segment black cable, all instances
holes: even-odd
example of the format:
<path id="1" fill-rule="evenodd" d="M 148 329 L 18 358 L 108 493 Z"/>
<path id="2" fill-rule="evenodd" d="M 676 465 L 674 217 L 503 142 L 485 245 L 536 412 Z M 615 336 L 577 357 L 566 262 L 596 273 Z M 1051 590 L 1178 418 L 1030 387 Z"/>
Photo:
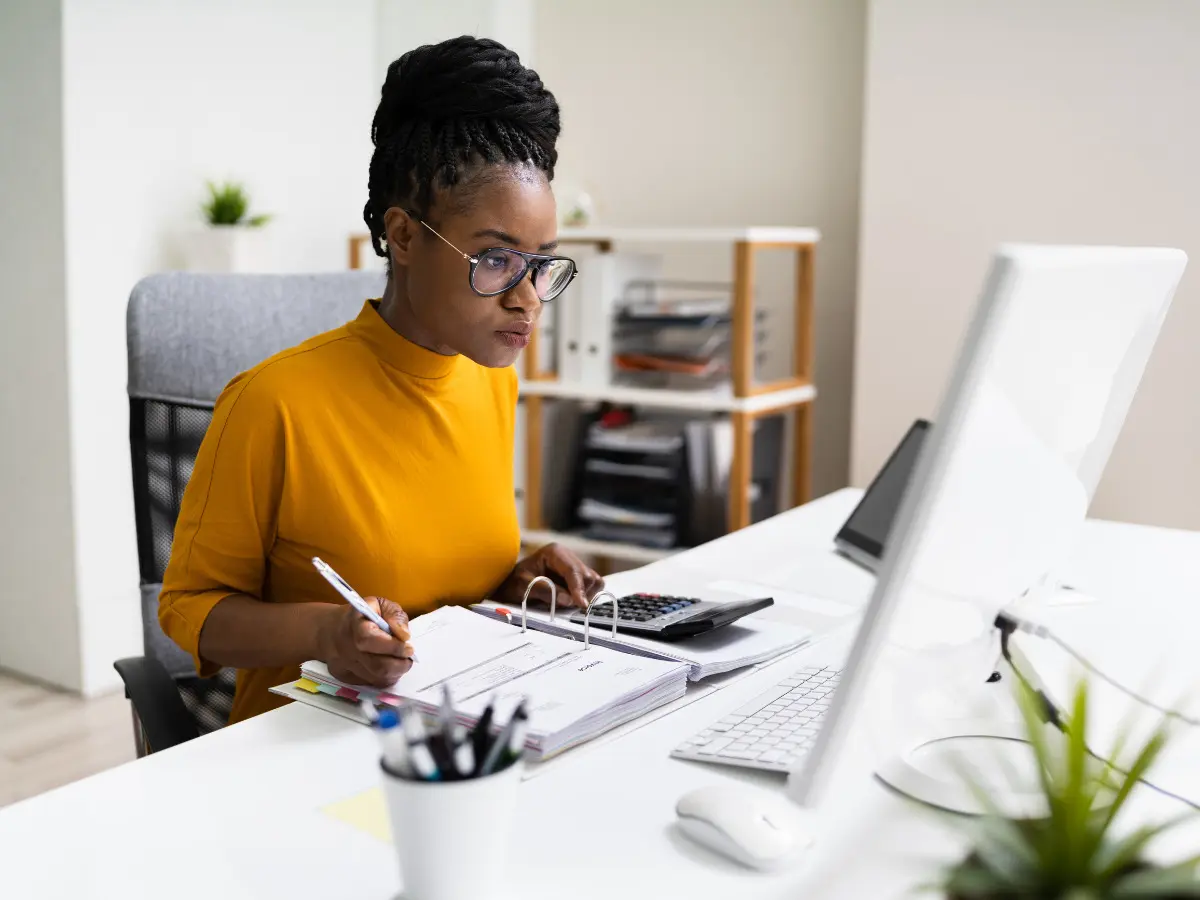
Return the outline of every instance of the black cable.
<path id="1" fill-rule="evenodd" d="M 1084 658 L 1042 626 L 1035 626 L 1000 613 L 994 623 L 1000 632 L 1000 642 L 1001 654 L 1022 685 L 1038 700 L 1044 720 L 1065 735 L 1069 735 L 1068 724 L 1061 711 L 1044 691 L 1034 686 L 1016 664 L 1012 657 L 1009 645 L 1010 636 L 1018 630 L 1049 640 L 1062 648 L 1092 672 L 1137 701 L 1167 715 L 1189 724 L 1197 724 L 1187 717 L 1146 700 L 1105 675 Z M 1200 803 L 1162 787 L 1142 777 L 1138 782 L 1165 797 L 1178 801 L 1194 810 L 1200 811 Z M 1085 744 L 1085 751 L 1095 759 L 1106 764 L 1121 775 L 1128 776 L 1128 771 L 1122 769 L 1112 761 L 1101 756 Z"/>
<path id="2" fill-rule="evenodd" d="M 1200 719 L 1193 718 L 1172 708 L 1165 707 L 1141 695 L 1136 691 L 1122 684 L 1098 668 L 1089 660 L 1044 626 L 1017 619 L 1001 612 L 997 617 L 995 624 L 1003 633 L 1007 627 L 1010 631 L 1020 631 L 1053 643 L 1081 664 L 1090 672 L 1113 687 L 1141 704 L 1162 714 L 1167 718 L 1176 720 L 1192 727 L 1200 727 Z"/>

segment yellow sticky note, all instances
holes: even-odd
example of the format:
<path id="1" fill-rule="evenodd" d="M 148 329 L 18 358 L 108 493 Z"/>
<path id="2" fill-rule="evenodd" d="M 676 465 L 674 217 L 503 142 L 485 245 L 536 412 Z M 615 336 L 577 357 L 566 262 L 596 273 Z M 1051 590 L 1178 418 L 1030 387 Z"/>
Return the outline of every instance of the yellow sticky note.
<path id="1" fill-rule="evenodd" d="M 328 805 L 322 809 L 325 814 L 369 834 L 383 842 L 390 844 L 392 840 L 386 805 L 381 789 L 376 787 Z"/>
<path id="2" fill-rule="evenodd" d="M 320 685 L 314 681 L 307 678 L 301 678 L 295 683 L 295 687 L 308 692 L 316 694 L 320 692 Z"/>

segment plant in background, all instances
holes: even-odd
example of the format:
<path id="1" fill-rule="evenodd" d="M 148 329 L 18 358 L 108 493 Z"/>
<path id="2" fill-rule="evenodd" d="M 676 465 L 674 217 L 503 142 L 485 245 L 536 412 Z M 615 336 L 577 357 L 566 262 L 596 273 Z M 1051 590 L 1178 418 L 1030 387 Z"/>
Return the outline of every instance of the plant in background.
<path id="1" fill-rule="evenodd" d="M 1150 862 L 1142 855 L 1151 841 L 1190 815 L 1140 827 L 1118 836 L 1113 824 L 1139 780 L 1146 774 L 1168 741 L 1165 719 L 1142 745 L 1126 754 L 1130 731 L 1127 727 L 1118 738 L 1108 761 L 1097 760 L 1086 744 L 1088 690 L 1085 680 L 1076 686 L 1066 739 L 1051 742 L 1039 711 L 1039 698 L 1023 683 L 1018 690 L 1025 732 L 1033 752 L 1046 811 L 1044 819 L 1014 819 L 1006 817 L 979 783 L 967 779 L 987 814 L 971 823 L 974 847 L 966 858 L 951 868 L 937 886 L 950 898 L 989 900 L 1028 898 L 1047 900 L 1101 900 L 1105 898 L 1153 898 L 1200 897 L 1200 879 L 1196 876 L 1200 855 L 1166 867 Z"/>
<path id="2" fill-rule="evenodd" d="M 227 182 L 219 186 L 210 181 L 207 184 L 209 195 L 202 207 L 206 220 L 212 226 L 232 226 L 243 225 L 249 227 L 260 227 L 269 221 L 270 215 L 262 214 L 246 217 L 249 206 L 247 194 L 241 185 L 233 182 Z"/>

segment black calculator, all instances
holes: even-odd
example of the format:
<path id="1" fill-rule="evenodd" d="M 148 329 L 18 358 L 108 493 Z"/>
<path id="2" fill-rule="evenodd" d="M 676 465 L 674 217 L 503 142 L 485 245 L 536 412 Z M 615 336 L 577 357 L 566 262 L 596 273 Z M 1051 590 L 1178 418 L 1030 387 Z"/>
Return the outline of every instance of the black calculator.
<path id="1" fill-rule="evenodd" d="M 679 640 L 708 632 L 773 605 L 772 597 L 730 602 L 716 602 L 693 598 L 651 593 L 636 593 L 617 599 L 617 628 L 619 632 L 666 641 Z M 612 624 L 612 601 L 606 601 L 593 607 L 590 619 L 591 628 L 610 629 Z M 570 621 L 582 624 L 585 618 L 585 611 L 575 611 L 570 617 Z"/>

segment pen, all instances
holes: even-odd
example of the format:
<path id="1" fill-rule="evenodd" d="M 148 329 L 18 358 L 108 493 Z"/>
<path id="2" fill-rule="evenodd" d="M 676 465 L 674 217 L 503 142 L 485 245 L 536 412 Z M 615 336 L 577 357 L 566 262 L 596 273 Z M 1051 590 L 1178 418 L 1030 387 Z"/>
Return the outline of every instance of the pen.
<path id="1" fill-rule="evenodd" d="M 391 629 L 387 621 L 374 611 L 352 587 L 330 566 L 318 557 L 312 557 L 312 563 L 318 571 L 353 608 L 380 628 L 385 633 L 391 636 Z M 414 650 L 411 657 L 414 663 L 418 661 Z"/>
<path id="2" fill-rule="evenodd" d="M 471 738 L 466 729 L 459 725 L 453 725 L 446 739 L 446 752 L 452 768 L 457 778 L 466 779 L 472 777 L 475 773 L 475 755 Z"/>
<path id="3" fill-rule="evenodd" d="M 368 699 L 364 698 L 360 700 L 360 706 L 369 725 L 376 725 L 378 721 L 378 712 L 373 704 Z"/>
<path id="4" fill-rule="evenodd" d="M 448 739 L 454 722 L 454 711 L 449 683 L 447 682 L 442 684 L 443 692 L 442 703 L 440 711 L 440 724 L 443 735 Z"/>
<path id="5" fill-rule="evenodd" d="M 525 741 L 528 731 L 528 716 L 522 705 L 514 713 L 513 719 L 517 720 L 511 732 L 504 754 L 497 768 L 503 769 L 516 762 L 523 754 Z"/>
<path id="6" fill-rule="evenodd" d="M 443 704 L 440 712 L 441 726 L 441 735 L 447 767 L 443 771 L 448 769 L 454 773 L 457 778 L 470 778 L 475 772 L 475 754 L 472 739 L 466 728 L 458 724 L 453 704 L 451 691 L 448 683 L 443 685 Z"/>
<path id="7" fill-rule="evenodd" d="M 493 701 L 490 701 L 476 724 L 471 737 L 475 767 L 473 774 L 478 775 L 487 754 L 490 734 L 490 730 L 493 714 Z"/>
<path id="8" fill-rule="evenodd" d="M 485 776 L 493 772 L 503 753 L 507 748 L 513 733 L 519 722 L 525 718 L 524 705 L 526 700 L 522 699 L 514 711 L 508 722 L 491 747 L 480 771 L 480 775 Z"/>
<path id="9" fill-rule="evenodd" d="M 432 752 L 429 743 L 419 710 L 406 706 L 402 719 L 403 732 L 407 746 L 408 759 L 416 775 L 425 780 L 439 780 L 440 773 Z"/>

